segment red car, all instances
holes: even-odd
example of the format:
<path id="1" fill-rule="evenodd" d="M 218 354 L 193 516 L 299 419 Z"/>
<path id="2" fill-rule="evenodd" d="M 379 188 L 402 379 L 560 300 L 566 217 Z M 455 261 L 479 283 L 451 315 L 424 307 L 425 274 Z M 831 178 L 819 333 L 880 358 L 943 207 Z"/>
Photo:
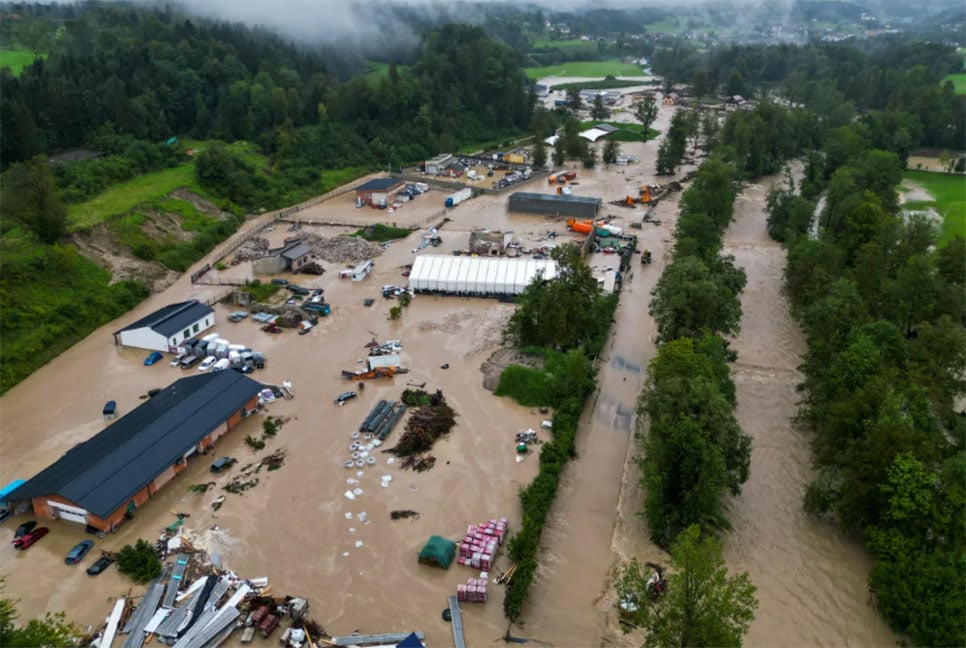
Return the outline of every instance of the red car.
<path id="1" fill-rule="evenodd" d="M 23 536 L 15 540 L 13 544 L 16 549 L 23 550 L 27 549 L 37 541 L 46 535 L 50 530 L 46 527 L 40 527 L 34 529 Z"/>

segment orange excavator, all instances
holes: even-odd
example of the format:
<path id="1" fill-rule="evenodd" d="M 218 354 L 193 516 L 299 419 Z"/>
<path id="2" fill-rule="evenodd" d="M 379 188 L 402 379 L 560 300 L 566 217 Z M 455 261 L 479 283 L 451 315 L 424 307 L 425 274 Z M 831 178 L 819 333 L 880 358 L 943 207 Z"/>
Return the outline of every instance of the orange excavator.
<path id="1" fill-rule="evenodd" d="M 567 221 L 567 227 L 574 232 L 585 234 L 589 234 L 593 231 L 594 225 L 590 219 L 582 222 L 578 222 L 573 218 L 569 218 Z"/>

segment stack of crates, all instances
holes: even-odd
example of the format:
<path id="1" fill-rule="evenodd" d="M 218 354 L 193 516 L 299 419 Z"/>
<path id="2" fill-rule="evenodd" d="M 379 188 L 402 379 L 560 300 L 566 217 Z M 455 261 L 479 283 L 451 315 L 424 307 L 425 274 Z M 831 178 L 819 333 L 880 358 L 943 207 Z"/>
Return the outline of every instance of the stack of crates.
<path id="1" fill-rule="evenodd" d="M 486 603 L 487 599 L 487 579 L 482 579 L 470 578 L 466 584 L 459 584 L 457 587 L 457 595 L 458 601 L 463 602 Z"/>
<path id="2" fill-rule="evenodd" d="M 502 543 L 508 527 L 508 521 L 506 517 L 498 519 L 491 519 L 485 523 L 478 525 L 470 525 L 459 546 L 459 555 L 456 561 L 462 565 L 466 565 L 482 571 L 490 571 L 496 551 Z"/>

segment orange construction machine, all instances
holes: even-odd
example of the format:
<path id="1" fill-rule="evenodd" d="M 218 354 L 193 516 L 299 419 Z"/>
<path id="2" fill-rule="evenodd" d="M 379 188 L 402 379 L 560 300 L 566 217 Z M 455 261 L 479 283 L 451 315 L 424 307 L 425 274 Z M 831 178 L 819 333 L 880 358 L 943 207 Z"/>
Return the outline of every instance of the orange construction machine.
<path id="1" fill-rule="evenodd" d="M 567 220 L 568 229 L 578 233 L 588 234 L 593 230 L 594 226 L 592 220 L 588 220 L 581 222 L 577 222 L 575 219 L 571 218 Z"/>

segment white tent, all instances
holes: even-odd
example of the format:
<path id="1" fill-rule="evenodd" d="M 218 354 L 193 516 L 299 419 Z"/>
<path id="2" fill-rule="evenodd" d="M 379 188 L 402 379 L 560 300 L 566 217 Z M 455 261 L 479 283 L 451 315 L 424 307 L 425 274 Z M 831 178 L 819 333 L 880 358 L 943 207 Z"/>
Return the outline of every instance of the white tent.
<path id="1" fill-rule="evenodd" d="M 447 294 L 493 296 L 521 294 L 538 275 L 548 280 L 557 277 L 557 266 L 555 261 L 546 259 L 540 260 L 479 257 L 456 257 L 440 255 L 419 255 L 414 261 L 409 277 L 408 287 L 415 292 L 437 292 Z"/>
<path id="2" fill-rule="evenodd" d="M 595 127 L 581 132 L 580 131 L 579 136 L 592 142 L 595 142 L 599 139 L 609 134 L 609 132 Z"/>

